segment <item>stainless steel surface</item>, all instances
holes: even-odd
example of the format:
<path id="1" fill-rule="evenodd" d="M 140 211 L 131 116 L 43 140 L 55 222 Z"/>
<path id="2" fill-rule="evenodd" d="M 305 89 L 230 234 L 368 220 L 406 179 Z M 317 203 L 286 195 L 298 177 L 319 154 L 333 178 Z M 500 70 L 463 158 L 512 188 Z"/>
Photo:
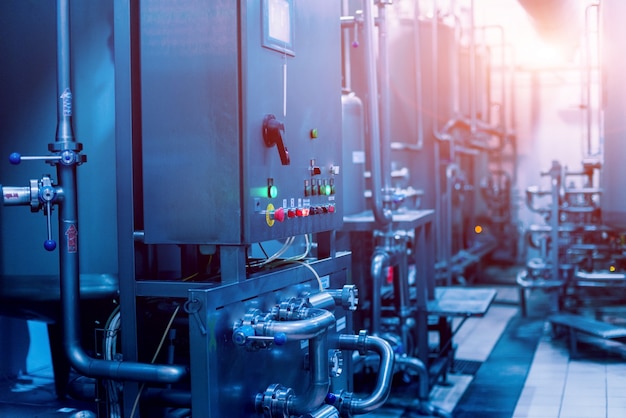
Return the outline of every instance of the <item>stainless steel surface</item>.
<path id="1" fill-rule="evenodd" d="M 626 165 L 624 161 L 625 152 L 624 129 L 624 122 L 626 118 L 626 95 L 624 89 L 623 75 L 626 68 L 626 59 L 622 53 L 623 45 L 621 41 L 626 35 L 626 27 L 620 17 L 626 13 L 626 3 L 619 0 L 603 0 L 601 8 L 601 30 L 602 54 L 601 58 L 603 75 L 603 107 L 604 123 L 603 130 L 604 134 L 603 149 L 604 162 L 601 175 L 601 186 L 604 191 L 601 202 L 603 220 L 610 226 L 621 229 L 626 229 L 626 192 L 622 182 L 626 177 Z"/>
<path id="2" fill-rule="evenodd" d="M 219 2 L 203 0 L 173 7 L 167 0 L 144 0 L 141 9 L 141 51 L 144 215 L 146 243 L 245 244 L 340 228 L 342 222 L 341 131 L 341 49 L 340 5 L 333 1 L 285 3 L 294 11 L 288 26 L 294 41 L 292 54 L 263 46 L 263 12 L 273 2 Z M 282 165 L 276 146 L 266 147 L 262 133 L 263 120 L 268 114 L 284 125 L 283 139 L 290 158 L 290 165 Z M 312 216 L 287 216 L 287 210 L 333 206 L 334 211 Z M 313 181 L 318 188 L 334 182 L 334 194 L 306 194 Z M 274 209 L 285 210 L 284 222 L 274 221 Z M 270 197 L 267 192 L 271 184 L 277 188 L 277 197 Z"/>

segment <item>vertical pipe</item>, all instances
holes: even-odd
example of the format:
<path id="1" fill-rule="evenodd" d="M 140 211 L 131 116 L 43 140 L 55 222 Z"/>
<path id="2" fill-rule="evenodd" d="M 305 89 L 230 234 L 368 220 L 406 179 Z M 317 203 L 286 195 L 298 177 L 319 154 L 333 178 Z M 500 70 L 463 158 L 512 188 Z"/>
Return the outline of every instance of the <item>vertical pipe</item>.
<path id="1" fill-rule="evenodd" d="M 309 352 L 310 382 L 306 392 L 301 395 L 292 397 L 286 406 L 290 416 L 303 416 L 322 405 L 330 387 L 329 368 L 329 361 L 327 343 L 327 335 L 326 332 L 309 340 Z"/>
<path id="2" fill-rule="evenodd" d="M 70 49 L 69 0 L 57 0 L 57 59 L 58 117 L 56 143 L 48 145 L 50 149 L 61 153 L 62 157 L 61 162 L 57 163 L 57 174 L 62 197 L 58 205 L 60 274 L 60 293 L 62 316 L 64 349 L 71 364 L 78 372 L 87 376 L 102 377 L 123 380 L 131 380 L 170 383 L 179 381 L 188 374 L 186 368 L 179 366 L 165 366 L 128 362 L 110 361 L 91 358 L 81 346 L 79 312 L 80 291 L 79 284 L 78 208 L 76 172 L 77 162 L 76 151 L 80 151 L 81 145 L 75 141 L 72 129 L 72 97 L 70 87 Z"/>
<path id="3" fill-rule="evenodd" d="M 351 91 L 352 86 L 351 75 L 351 57 L 350 52 L 351 48 L 350 35 L 351 26 L 345 26 L 343 29 L 343 62 L 344 82 L 343 89 L 346 91 Z M 348 16 L 349 12 L 349 5 L 348 0 L 342 0 L 342 16 Z M 358 29 L 358 24 L 356 20 L 354 22 L 354 27 Z"/>
<path id="4" fill-rule="evenodd" d="M 477 72 L 476 63 L 476 45 L 475 34 L 474 11 L 474 0 L 471 0 L 470 5 L 470 25 L 469 34 L 470 38 L 469 61 L 469 92 L 470 96 L 469 100 L 470 112 L 470 132 L 473 138 L 477 131 L 477 101 L 476 76 Z"/>
<path id="5" fill-rule="evenodd" d="M 69 20 L 69 0 L 57 0 L 57 94 L 57 121 L 56 142 L 75 142 L 72 124 L 72 95 L 70 85 L 70 38 L 69 33 L 70 29 Z"/>
<path id="6" fill-rule="evenodd" d="M 551 239 L 552 243 L 551 248 L 552 269 L 551 267 L 552 276 L 552 280 L 559 280 L 559 244 L 558 240 L 559 236 L 559 192 L 560 182 L 554 173 L 551 179 L 552 193 L 551 222 Z"/>
<path id="7" fill-rule="evenodd" d="M 423 88 L 422 63 L 421 41 L 419 19 L 419 0 L 415 0 L 414 9 L 414 57 L 415 72 L 416 94 L 417 118 L 416 117 L 417 129 L 417 138 L 416 149 L 422 149 L 424 141 L 423 104 Z"/>
<path id="8" fill-rule="evenodd" d="M 381 132 L 379 120 L 380 116 L 379 112 L 376 61 L 374 54 L 374 32 L 375 23 L 372 11 L 372 0 L 364 0 L 363 5 L 363 17 L 364 19 L 363 30 L 365 41 L 365 55 L 368 98 L 368 127 L 369 133 L 372 170 L 372 191 L 374 203 L 372 208 L 376 222 L 381 226 L 386 226 L 390 224 L 392 220 L 392 215 L 391 211 L 384 207 L 383 199 L 381 195 L 382 191 L 382 177 L 391 175 L 389 172 L 384 172 L 381 166 L 381 158 L 376 158 L 376 152 L 383 149 L 381 142 Z"/>
<path id="9" fill-rule="evenodd" d="M 391 194 L 391 126 L 390 103 L 390 83 L 389 79 L 390 75 L 389 68 L 387 19 L 386 14 L 386 6 L 384 2 L 378 2 L 378 33 L 379 63 L 380 93 L 381 147 L 380 151 L 382 183 L 385 197 Z"/>

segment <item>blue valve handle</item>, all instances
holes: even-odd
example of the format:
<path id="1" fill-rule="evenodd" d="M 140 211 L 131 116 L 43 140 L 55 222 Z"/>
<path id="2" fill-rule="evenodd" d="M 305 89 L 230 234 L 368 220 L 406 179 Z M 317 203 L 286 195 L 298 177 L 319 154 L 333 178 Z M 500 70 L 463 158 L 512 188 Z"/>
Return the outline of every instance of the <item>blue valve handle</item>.
<path id="1" fill-rule="evenodd" d="M 255 335 L 253 327 L 248 325 L 244 325 L 236 329 L 233 334 L 232 339 L 235 344 L 240 345 L 245 345 L 249 341 L 267 341 L 271 340 L 278 346 L 284 345 L 287 341 L 287 336 L 283 333 L 277 333 L 274 337 L 264 336 L 257 336 Z"/>
<path id="2" fill-rule="evenodd" d="M 43 156 L 23 156 L 17 152 L 12 152 L 9 157 L 9 162 L 13 165 L 19 165 L 23 161 L 30 160 L 34 160 L 55 161 L 59 160 L 63 157 L 57 155 Z"/>
<path id="3" fill-rule="evenodd" d="M 9 158 L 9 162 L 14 165 L 16 165 L 20 164 L 21 160 L 21 156 L 19 153 L 15 152 L 14 152 L 10 154 Z"/>
<path id="4" fill-rule="evenodd" d="M 46 214 L 45 212 L 47 223 L 47 231 L 48 239 L 44 241 L 44 248 L 48 251 L 54 251 L 56 247 L 56 242 L 52 239 L 51 216 L 51 204 L 49 200 L 46 203 Z"/>

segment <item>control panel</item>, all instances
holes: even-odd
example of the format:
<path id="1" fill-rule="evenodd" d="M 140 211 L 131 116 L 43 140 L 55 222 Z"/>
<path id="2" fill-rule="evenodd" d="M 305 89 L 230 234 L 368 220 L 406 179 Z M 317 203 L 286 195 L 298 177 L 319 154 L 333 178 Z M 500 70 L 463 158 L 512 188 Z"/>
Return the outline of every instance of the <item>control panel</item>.
<path id="1" fill-rule="evenodd" d="M 140 14 L 141 134 L 145 240 L 149 243 L 174 243 L 239 245 L 340 228 L 342 223 L 341 192 L 341 73 L 340 8 L 336 1 L 254 0 L 239 2 L 220 0 L 190 0 L 173 6 L 169 0 L 143 0 Z"/>

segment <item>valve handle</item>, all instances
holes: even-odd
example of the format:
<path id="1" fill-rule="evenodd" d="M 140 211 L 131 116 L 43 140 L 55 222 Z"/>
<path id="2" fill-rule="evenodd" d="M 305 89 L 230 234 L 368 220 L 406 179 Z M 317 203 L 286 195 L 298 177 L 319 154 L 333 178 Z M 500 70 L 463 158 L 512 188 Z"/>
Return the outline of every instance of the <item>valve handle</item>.
<path id="1" fill-rule="evenodd" d="M 253 327 L 249 325 L 245 325 L 239 327 L 234 330 L 232 338 L 233 342 L 238 345 L 242 346 L 246 344 L 250 341 L 257 341 L 274 342 L 278 346 L 284 345 L 287 341 L 287 337 L 285 333 L 278 333 L 272 337 L 273 336 L 256 336 Z"/>
<path id="2" fill-rule="evenodd" d="M 46 203 L 46 208 L 45 212 L 47 228 L 47 238 L 44 242 L 44 248 L 48 251 L 54 251 L 56 247 L 56 242 L 52 239 L 51 216 L 51 202 L 49 199 Z"/>
<path id="3" fill-rule="evenodd" d="M 43 160 L 49 162 L 61 160 L 62 157 L 58 155 L 44 156 L 22 156 L 20 153 L 14 152 L 9 155 L 9 162 L 13 165 L 19 165 L 22 161 L 33 160 Z"/>
<path id="4" fill-rule="evenodd" d="M 277 147 L 282 165 L 290 165 L 290 159 L 288 151 L 284 144 L 282 132 L 284 134 L 285 129 L 283 123 L 277 120 L 274 115 L 269 114 L 264 117 L 263 126 L 263 138 L 267 147 L 277 146 Z"/>

